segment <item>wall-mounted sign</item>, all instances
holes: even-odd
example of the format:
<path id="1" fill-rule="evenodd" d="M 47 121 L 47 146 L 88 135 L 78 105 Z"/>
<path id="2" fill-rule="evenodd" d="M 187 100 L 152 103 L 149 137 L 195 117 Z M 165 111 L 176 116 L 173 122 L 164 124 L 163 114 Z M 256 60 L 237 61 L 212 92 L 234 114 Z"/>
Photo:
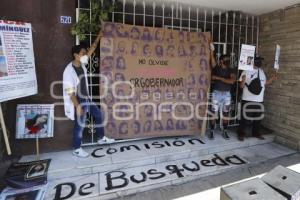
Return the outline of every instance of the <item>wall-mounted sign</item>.
<path id="1" fill-rule="evenodd" d="M 255 46 L 249 45 L 242 44 L 239 62 L 238 68 L 239 70 L 243 70 L 252 71 L 253 69 L 254 64 Z"/>
<path id="2" fill-rule="evenodd" d="M 60 16 L 60 23 L 65 24 L 71 24 L 72 22 L 72 17 L 70 16 Z"/>
<path id="3" fill-rule="evenodd" d="M 35 62 L 33 49 L 32 32 L 32 28 L 30 23 L 16 22 L 12 21 L 0 20 L 0 102 L 27 96 L 37 94 L 37 82 L 35 68 Z"/>
<path id="4" fill-rule="evenodd" d="M 274 65 L 274 67 L 277 71 L 279 68 L 279 60 L 281 48 L 281 46 L 277 44 L 276 47 L 275 60 Z"/>

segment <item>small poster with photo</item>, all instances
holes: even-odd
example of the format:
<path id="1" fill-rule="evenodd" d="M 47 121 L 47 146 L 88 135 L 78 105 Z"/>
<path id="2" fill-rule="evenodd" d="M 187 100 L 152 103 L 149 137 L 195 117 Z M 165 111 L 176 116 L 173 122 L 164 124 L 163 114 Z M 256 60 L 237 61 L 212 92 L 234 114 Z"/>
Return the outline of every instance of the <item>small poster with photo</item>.
<path id="1" fill-rule="evenodd" d="M 49 138 L 53 137 L 54 121 L 54 105 L 52 104 L 22 104 L 17 106 L 17 111 L 16 134 L 16 138 L 18 139 L 39 138 Z"/>
<path id="2" fill-rule="evenodd" d="M 16 189 L 8 187 L 4 189 L 0 196 L 0 200 L 42 200 L 44 199 L 47 188 L 47 184 L 44 185 L 38 186 L 36 186 L 31 188 L 23 189 Z"/>
<path id="3" fill-rule="evenodd" d="M 279 70 L 279 59 L 281 50 L 281 46 L 277 44 L 276 46 L 275 59 L 274 65 L 274 69 Z"/>
<path id="4" fill-rule="evenodd" d="M 254 64 L 255 46 L 249 45 L 242 44 L 239 62 L 238 68 L 239 70 L 243 70 L 252 71 L 253 69 Z"/>
<path id="5" fill-rule="evenodd" d="M 5 180 L 7 185 L 13 188 L 26 188 L 33 187 L 38 185 L 47 183 L 47 176 L 48 170 L 50 163 L 51 159 L 47 159 L 45 160 L 33 161 L 29 162 L 13 163 L 8 169 L 5 175 Z"/>

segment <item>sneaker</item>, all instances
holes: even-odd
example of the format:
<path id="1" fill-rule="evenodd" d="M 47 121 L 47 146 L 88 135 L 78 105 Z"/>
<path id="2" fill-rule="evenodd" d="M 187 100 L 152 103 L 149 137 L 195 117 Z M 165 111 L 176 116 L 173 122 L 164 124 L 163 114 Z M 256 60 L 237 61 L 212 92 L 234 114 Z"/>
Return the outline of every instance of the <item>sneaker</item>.
<path id="1" fill-rule="evenodd" d="M 111 143 L 115 142 L 115 139 L 107 138 L 109 137 L 104 136 L 103 138 L 98 140 L 98 144 L 111 144 Z"/>
<path id="2" fill-rule="evenodd" d="M 231 139 L 230 138 L 227 132 L 228 131 L 223 131 L 223 135 L 222 133 L 224 139 L 227 140 Z"/>
<path id="3" fill-rule="evenodd" d="M 211 130 L 209 136 L 207 137 L 211 140 L 214 140 L 214 132 L 215 131 Z"/>
<path id="4" fill-rule="evenodd" d="M 89 156 L 89 153 L 88 153 L 81 148 L 79 148 L 73 151 L 73 155 L 74 155 L 81 158 L 85 158 Z"/>

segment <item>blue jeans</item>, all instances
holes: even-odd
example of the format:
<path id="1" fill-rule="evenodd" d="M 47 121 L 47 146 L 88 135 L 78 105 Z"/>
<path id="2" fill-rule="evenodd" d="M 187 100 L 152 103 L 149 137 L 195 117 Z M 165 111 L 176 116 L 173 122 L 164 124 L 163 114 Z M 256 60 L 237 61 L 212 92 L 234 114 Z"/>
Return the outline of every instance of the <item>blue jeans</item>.
<path id="1" fill-rule="evenodd" d="M 96 130 L 96 134 L 99 139 L 103 138 L 104 134 L 104 128 L 99 126 L 102 124 L 102 116 L 101 112 L 99 108 L 95 103 L 88 99 L 82 99 L 78 99 L 82 107 L 84 113 L 82 116 L 78 117 L 75 108 L 75 121 L 73 133 L 73 148 L 75 149 L 80 148 L 82 140 L 82 136 L 86 121 L 87 115 L 87 113 L 90 113 L 93 117 L 95 121 Z"/>
<path id="2" fill-rule="evenodd" d="M 212 94 L 212 111 L 216 113 L 221 112 L 228 113 L 230 111 L 231 99 L 231 95 L 229 91 L 220 91 L 215 90 Z"/>

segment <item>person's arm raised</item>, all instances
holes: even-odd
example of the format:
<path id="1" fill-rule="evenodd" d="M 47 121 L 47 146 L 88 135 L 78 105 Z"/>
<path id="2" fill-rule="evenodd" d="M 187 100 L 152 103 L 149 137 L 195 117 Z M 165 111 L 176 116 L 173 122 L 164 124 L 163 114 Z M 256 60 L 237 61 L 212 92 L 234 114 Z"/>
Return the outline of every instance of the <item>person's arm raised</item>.
<path id="1" fill-rule="evenodd" d="M 100 30 L 95 41 L 93 43 L 89 49 L 87 55 L 88 57 L 92 57 L 91 56 L 94 52 L 97 47 L 102 36 L 102 31 Z"/>
<path id="2" fill-rule="evenodd" d="M 271 85 L 274 81 L 278 80 L 278 76 L 277 72 L 273 74 L 272 74 L 271 78 L 266 81 L 265 86 L 267 86 Z"/>

